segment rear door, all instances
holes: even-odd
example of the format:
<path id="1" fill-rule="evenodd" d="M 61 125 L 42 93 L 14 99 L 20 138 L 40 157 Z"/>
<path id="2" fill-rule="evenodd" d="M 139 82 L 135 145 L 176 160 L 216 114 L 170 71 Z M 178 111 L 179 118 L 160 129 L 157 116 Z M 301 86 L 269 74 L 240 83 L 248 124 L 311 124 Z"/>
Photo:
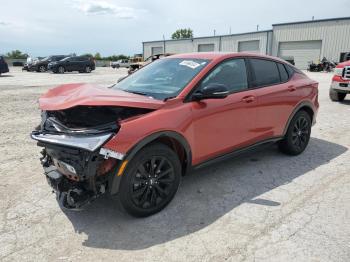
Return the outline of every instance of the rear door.
<path id="1" fill-rule="evenodd" d="M 72 71 L 76 70 L 77 64 L 77 58 L 75 57 L 70 57 L 68 60 L 67 64 L 65 66 L 67 71 Z"/>
<path id="2" fill-rule="evenodd" d="M 285 127 L 286 122 L 293 109 L 298 98 L 297 89 L 289 80 L 291 76 L 287 71 L 283 64 L 270 60 L 254 58 L 255 59 L 249 59 L 252 76 L 252 87 L 256 89 L 257 102 L 257 118 L 255 131 L 257 140 L 263 140 L 275 137 L 281 136 Z"/>
<path id="3" fill-rule="evenodd" d="M 193 155 L 196 156 L 193 163 L 199 163 L 211 158 L 224 154 L 233 150 L 250 144 L 254 136 L 253 130 L 255 125 L 256 117 L 256 107 L 255 90 L 248 90 L 248 83 L 245 59 L 240 58 L 227 60 L 220 64 L 206 76 L 203 79 L 196 90 L 198 90 L 210 84 L 223 84 L 229 89 L 230 95 L 223 99 L 207 99 L 191 102 L 193 115 L 192 123 L 194 131 L 194 151 Z"/>

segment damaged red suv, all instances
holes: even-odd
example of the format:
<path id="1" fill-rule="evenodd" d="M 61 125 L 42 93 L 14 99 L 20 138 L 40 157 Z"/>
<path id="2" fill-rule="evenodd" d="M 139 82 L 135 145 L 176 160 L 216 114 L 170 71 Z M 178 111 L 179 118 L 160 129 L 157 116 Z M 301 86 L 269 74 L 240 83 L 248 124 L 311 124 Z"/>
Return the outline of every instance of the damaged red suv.
<path id="1" fill-rule="evenodd" d="M 113 86 L 107 87 L 85 84 L 72 84 L 59 86 L 47 92 L 39 101 L 42 112 L 42 121 L 36 130 L 32 132 L 31 137 L 38 141 L 38 146 L 43 147 L 41 160 L 47 180 L 56 192 L 59 203 L 67 209 L 80 209 L 101 195 L 107 193 L 113 195 L 118 193 L 120 201 L 127 212 L 135 216 L 148 216 L 161 210 L 172 200 L 179 186 L 181 177 L 192 170 L 231 156 L 264 143 L 277 142 L 281 151 L 290 155 L 298 155 L 304 151 L 309 141 L 312 125 L 315 121 L 318 108 L 318 83 L 308 78 L 305 74 L 286 62 L 277 58 L 246 53 L 194 53 L 170 56 L 151 63 Z"/>

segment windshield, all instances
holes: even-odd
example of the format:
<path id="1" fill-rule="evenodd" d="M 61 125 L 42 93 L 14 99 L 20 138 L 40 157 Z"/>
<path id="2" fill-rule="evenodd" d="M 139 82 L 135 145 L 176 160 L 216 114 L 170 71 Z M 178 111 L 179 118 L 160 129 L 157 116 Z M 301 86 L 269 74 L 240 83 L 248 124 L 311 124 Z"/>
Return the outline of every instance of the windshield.
<path id="1" fill-rule="evenodd" d="M 72 57 L 67 57 L 61 60 L 59 61 L 66 61 L 70 59 Z"/>
<path id="2" fill-rule="evenodd" d="M 186 85 L 208 64 L 209 60 L 199 59 L 168 58 L 166 59 L 161 59 L 151 63 L 123 80 L 112 87 L 114 89 L 120 89 L 127 92 L 135 93 L 155 98 L 161 100 L 168 98 L 177 96 Z"/>
<path id="3" fill-rule="evenodd" d="M 51 56 L 47 56 L 49 57 L 46 57 L 40 61 L 47 61 L 51 59 Z"/>

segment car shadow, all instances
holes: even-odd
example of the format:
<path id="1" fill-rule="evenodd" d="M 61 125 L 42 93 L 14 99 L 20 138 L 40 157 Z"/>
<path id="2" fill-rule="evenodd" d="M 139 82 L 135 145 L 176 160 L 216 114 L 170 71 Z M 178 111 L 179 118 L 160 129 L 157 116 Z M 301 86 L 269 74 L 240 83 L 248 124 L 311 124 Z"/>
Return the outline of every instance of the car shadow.
<path id="1" fill-rule="evenodd" d="M 346 100 L 344 100 L 339 103 L 346 105 L 350 105 L 350 99 Z"/>
<path id="2" fill-rule="evenodd" d="M 292 157 L 280 154 L 274 144 L 200 170 L 194 171 L 191 175 L 185 176 L 174 200 L 162 212 L 147 218 L 134 218 L 119 210 L 119 202 L 112 198 L 100 198 L 84 211 L 78 212 L 65 211 L 66 215 L 73 225 L 76 232 L 86 234 L 88 238 L 83 242 L 84 246 L 107 249 L 124 250 L 139 250 L 170 241 L 187 235 L 202 229 L 211 224 L 241 204 L 248 203 L 255 205 L 262 205 L 268 208 L 274 208 L 280 205 L 279 199 L 267 200 L 259 196 L 282 185 L 288 184 L 296 178 L 326 163 L 347 151 L 346 147 L 320 139 L 312 138 L 306 151 L 299 156 Z"/>
<path id="3" fill-rule="evenodd" d="M 5 75 L 1 74 L 0 77 L 0 78 L 7 77 L 13 77 L 13 75 Z"/>

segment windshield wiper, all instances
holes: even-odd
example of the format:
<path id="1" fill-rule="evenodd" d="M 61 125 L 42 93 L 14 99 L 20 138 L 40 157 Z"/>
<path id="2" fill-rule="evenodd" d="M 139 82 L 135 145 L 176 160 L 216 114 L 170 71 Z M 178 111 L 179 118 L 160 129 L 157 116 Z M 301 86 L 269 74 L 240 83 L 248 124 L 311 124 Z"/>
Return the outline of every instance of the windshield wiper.
<path id="1" fill-rule="evenodd" d="M 136 94 L 146 96 L 150 96 L 148 94 L 141 92 L 137 91 L 133 91 L 121 89 L 122 90 L 126 92 Z"/>

